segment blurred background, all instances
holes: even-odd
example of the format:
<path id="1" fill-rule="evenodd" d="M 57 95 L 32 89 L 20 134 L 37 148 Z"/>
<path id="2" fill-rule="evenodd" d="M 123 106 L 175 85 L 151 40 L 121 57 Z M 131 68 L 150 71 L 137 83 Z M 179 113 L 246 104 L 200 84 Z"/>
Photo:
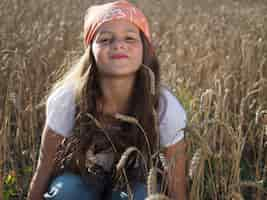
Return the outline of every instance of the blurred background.
<path id="1" fill-rule="evenodd" d="M 162 80 L 177 96 L 186 108 L 188 115 L 188 126 L 185 131 L 188 142 L 188 191 L 190 199 L 265 199 L 267 191 L 267 122 L 267 0 L 261 0 L 136 0 L 131 1 L 142 9 L 149 20 L 154 43 L 161 66 Z M 29 183 L 36 164 L 42 129 L 45 121 L 45 98 L 53 84 L 83 53 L 83 19 L 85 11 L 91 4 L 109 2 L 97 0 L 63 0 L 59 1 L 47 0 L 0 0 L 0 193 L 0 199 L 25 199 Z"/>

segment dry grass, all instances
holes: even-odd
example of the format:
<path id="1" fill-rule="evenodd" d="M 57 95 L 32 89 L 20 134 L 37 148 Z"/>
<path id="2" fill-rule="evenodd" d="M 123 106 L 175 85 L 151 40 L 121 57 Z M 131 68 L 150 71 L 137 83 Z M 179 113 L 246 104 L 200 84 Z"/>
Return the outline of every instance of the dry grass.
<path id="1" fill-rule="evenodd" d="M 267 176 L 266 118 L 263 113 L 267 110 L 267 5 L 264 0 L 251 1 L 247 0 L 202 1 L 161 0 L 134 1 L 141 7 L 149 18 L 153 32 L 153 36 L 162 67 L 162 74 L 163 82 L 169 85 L 183 103 L 188 112 L 189 122 L 186 130 L 189 146 L 188 153 L 189 157 L 188 170 L 191 176 L 188 181 L 190 199 L 261 199 L 266 198 Z M 24 199 L 33 168 L 35 168 L 41 132 L 44 124 L 45 114 L 43 100 L 56 77 L 70 66 L 83 50 L 82 37 L 82 21 L 85 10 L 93 1 L 78 0 L 74 1 L 68 0 L 57 1 L 45 0 L 1 0 L 0 5 L 0 107 L 0 177 L 4 177 L 0 182 L 0 192 L 4 180 L 14 180 L 5 184 L 5 192 L 9 188 L 14 189 L 17 194 L 12 199 Z M 55 69 L 63 69 L 57 73 Z"/>

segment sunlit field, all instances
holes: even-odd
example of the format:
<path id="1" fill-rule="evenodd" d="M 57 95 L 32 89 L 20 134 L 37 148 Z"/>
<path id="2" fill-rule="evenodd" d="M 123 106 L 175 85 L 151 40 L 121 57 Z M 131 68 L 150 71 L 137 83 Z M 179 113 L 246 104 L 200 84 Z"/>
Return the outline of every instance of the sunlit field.
<path id="1" fill-rule="evenodd" d="M 142 9 L 150 21 L 154 44 L 161 66 L 162 82 L 172 90 L 183 104 L 188 114 L 188 123 L 185 130 L 188 149 L 187 173 L 188 195 L 190 200 L 230 200 L 253 199 L 258 200 L 267 198 L 267 34 L 267 0 L 204 0 L 200 1 L 192 0 L 131 0 Z M 42 130 L 45 122 L 45 99 L 54 82 L 82 55 L 84 48 L 82 39 L 83 16 L 87 7 L 94 3 L 108 1 L 78 0 L 63 0 L 59 1 L 47 0 L 0 0 L 0 7 L 0 193 L 0 200 L 25 199 L 28 187 L 37 159 Z"/>

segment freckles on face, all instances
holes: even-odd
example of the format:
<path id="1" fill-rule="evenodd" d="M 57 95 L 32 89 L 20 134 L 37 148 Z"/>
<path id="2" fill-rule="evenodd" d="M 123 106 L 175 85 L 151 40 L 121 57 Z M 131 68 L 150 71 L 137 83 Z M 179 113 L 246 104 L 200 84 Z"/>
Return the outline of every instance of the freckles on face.
<path id="1" fill-rule="evenodd" d="M 99 28 L 93 40 L 92 45 L 92 50 L 94 58 L 96 62 L 97 67 L 100 73 L 104 75 L 116 76 L 129 75 L 134 75 L 140 67 L 142 63 L 143 57 L 143 46 L 142 41 L 139 30 L 136 26 L 129 22 L 124 20 L 116 20 L 114 21 L 106 22 Z"/>

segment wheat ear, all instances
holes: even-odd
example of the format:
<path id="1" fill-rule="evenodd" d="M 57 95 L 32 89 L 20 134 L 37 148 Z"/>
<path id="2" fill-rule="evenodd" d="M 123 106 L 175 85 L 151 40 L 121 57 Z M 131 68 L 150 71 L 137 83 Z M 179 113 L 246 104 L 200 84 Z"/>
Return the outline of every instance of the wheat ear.
<path id="1" fill-rule="evenodd" d="M 129 116 L 118 113 L 116 113 L 114 117 L 119 120 L 133 124 L 134 124 L 140 129 L 144 136 L 146 141 L 149 155 L 150 159 L 152 157 L 152 153 L 150 145 L 147 134 L 141 125 L 136 118 Z M 151 164 L 152 166 L 152 163 Z"/>
<path id="2" fill-rule="evenodd" d="M 144 200 L 170 200 L 170 198 L 169 198 L 163 194 L 154 194 L 149 196 Z"/>

